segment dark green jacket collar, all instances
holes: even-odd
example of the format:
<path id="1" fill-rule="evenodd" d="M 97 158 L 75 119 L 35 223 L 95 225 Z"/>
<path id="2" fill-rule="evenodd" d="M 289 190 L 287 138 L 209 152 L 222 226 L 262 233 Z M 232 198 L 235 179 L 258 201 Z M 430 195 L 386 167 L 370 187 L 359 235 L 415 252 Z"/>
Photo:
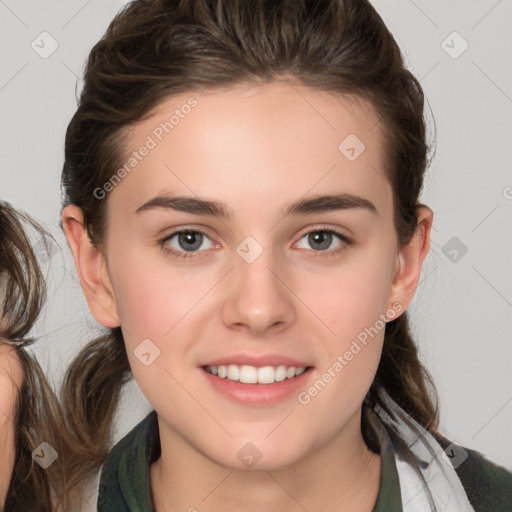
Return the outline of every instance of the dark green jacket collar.
<path id="1" fill-rule="evenodd" d="M 151 464 L 160 457 L 160 443 L 156 411 L 153 411 L 116 444 L 109 454 L 102 468 L 101 472 L 98 499 L 98 512 L 154 512 L 151 496 L 150 478 L 149 473 Z"/>
<path id="2" fill-rule="evenodd" d="M 160 446 L 157 416 L 154 410 L 120 441 L 114 446 L 103 465 L 100 477 L 98 500 L 98 512 L 154 512 L 151 496 L 150 475 L 150 466 L 160 455 Z M 494 464 L 475 451 L 465 448 L 468 457 L 456 470 L 470 502 L 476 512 L 510 512 L 512 505 L 512 473 Z M 403 512 L 399 480 L 392 443 L 384 425 L 380 422 L 375 430 L 380 446 L 382 467 L 380 489 L 373 512 Z M 440 436 L 435 436 L 445 451 L 449 448 L 450 441 Z"/>

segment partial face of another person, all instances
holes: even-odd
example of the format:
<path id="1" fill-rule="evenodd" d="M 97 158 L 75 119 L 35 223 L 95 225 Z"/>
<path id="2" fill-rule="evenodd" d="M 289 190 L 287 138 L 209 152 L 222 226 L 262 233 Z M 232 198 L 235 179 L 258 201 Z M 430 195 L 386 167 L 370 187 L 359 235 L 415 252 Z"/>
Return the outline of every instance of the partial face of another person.
<path id="1" fill-rule="evenodd" d="M 0 453 L 2 453 L 2 463 L 0 466 L 0 507 L 3 507 L 7 494 L 15 461 L 16 447 L 15 449 L 16 435 L 16 429 L 15 424 L 17 403 L 19 391 L 23 383 L 23 369 L 14 348 L 6 344 L 0 342 Z"/>
<path id="2" fill-rule="evenodd" d="M 97 279 L 90 279 L 89 305 L 97 320 L 110 328 L 121 324 L 130 364 L 137 383 L 160 417 L 161 425 L 193 453 L 229 467 L 244 468 L 244 456 L 260 458 L 257 467 L 270 469 L 288 466 L 325 447 L 344 432 L 360 435 L 360 407 L 375 375 L 382 350 L 385 322 L 401 315 L 412 299 L 419 250 L 399 247 L 393 221 L 393 191 L 385 175 L 384 129 L 369 102 L 279 82 L 264 85 L 180 94 L 161 103 L 151 116 L 128 130 L 124 139 L 126 168 L 122 178 L 107 186 L 107 233 L 103 254 L 97 257 Z"/>

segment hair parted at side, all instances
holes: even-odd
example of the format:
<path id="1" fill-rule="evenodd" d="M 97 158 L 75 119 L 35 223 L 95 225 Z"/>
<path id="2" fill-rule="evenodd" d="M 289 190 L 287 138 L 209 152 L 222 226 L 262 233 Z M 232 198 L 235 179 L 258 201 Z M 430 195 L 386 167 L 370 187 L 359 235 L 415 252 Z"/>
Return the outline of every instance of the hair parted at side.
<path id="1" fill-rule="evenodd" d="M 112 21 L 103 37 L 91 50 L 84 74 L 84 82 L 77 109 L 67 129 L 62 183 L 65 205 L 70 203 L 81 207 L 91 241 L 100 248 L 106 233 L 106 199 L 98 199 L 93 191 L 108 181 L 124 163 L 123 136 L 127 127 L 147 117 L 160 102 L 175 94 L 247 84 L 259 84 L 287 80 L 320 90 L 369 100 L 385 129 L 386 159 L 383 166 L 393 190 L 395 228 L 400 246 L 410 241 L 417 227 L 417 210 L 425 172 L 429 164 L 424 113 L 424 95 L 419 81 L 407 70 L 399 47 L 372 5 L 367 0 L 136 0 L 126 5 Z M 81 467 L 84 472 L 98 466 L 105 457 L 111 434 L 110 427 L 121 387 L 131 375 L 121 333 L 118 329 L 90 344 L 77 356 L 68 372 L 63 396 L 67 405 L 69 426 L 80 443 L 98 447 Z M 416 346 L 409 331 L 407 314 L 403 314 L 386 325 L 383 353 L 376 377 L 365 400 L 371 407 L 382 406 L 379 390 L 384 388 L 395 401 L 426 429 L 434 431 L 438 424 L 437 398 L 431 379 L 419 360 Z M 112 394 L 106 397 L 103 385 L 108 382 L 114 386 Z"/>

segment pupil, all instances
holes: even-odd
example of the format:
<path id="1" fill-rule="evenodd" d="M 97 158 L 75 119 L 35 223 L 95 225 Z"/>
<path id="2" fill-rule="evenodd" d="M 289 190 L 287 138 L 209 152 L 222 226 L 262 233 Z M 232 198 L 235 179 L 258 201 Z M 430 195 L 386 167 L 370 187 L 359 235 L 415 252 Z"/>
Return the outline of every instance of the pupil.
<path id="1" fill-rule="evenodd" d="M 323 250 L 328 248 L 331 242 L 332 234 L 324 231 L 312 233 L 309 236 L 309 241 L 313 247 L 316 243 L 320 245 L 320 247 L 316 247 L 320 250 Z M 323 238 L 323 243 L 322 241 Z"/>
<path id="2" fill-rule="evenodd" d="M 188 251 L 192 251 L 199 248 L 201 244 L 201 239 L 202 235 L 199 233 L 183 233 L 179 235 L 179 241 L 180 245 L 184 250 Z"/>

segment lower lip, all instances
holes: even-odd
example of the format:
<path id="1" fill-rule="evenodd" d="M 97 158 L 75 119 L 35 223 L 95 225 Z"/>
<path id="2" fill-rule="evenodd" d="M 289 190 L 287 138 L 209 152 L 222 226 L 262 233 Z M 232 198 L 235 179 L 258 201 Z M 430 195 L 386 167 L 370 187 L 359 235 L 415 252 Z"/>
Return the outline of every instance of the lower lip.
<path id="1" fill-rule="evenodd" d="M 298 393 L 305 385 L 311 374 L 313 367 L 308 367 L 305 372 L 298 376 L 293 378 L 271 384 L 245 384 L 238 381 L 233 381 L 226 378 L 221 378 L 211 374 L 201 367 L 200 370 L 212 387 L 217 391 L 228 398 L 242 404 L 263 406 L 276 404 L 285 400 L 291 396 Z"/>

